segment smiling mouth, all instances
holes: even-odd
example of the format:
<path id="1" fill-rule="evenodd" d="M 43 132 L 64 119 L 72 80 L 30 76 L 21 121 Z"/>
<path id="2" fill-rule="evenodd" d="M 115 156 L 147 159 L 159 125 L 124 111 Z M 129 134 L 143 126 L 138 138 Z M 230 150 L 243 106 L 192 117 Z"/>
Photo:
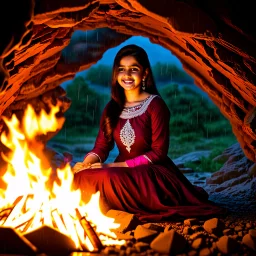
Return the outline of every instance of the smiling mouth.
<path id="1" fill-rule="evenodd" d="M 133 80 L 122 80 L 123 82 L 124 83 L 128 85 L 130 85 L 135 81 Z"/>

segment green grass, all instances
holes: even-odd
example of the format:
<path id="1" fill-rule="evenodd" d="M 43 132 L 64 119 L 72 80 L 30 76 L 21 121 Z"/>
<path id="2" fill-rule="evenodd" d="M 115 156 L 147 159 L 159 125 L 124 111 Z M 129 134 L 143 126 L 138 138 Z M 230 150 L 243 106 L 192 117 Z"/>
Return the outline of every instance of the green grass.
<path id="1" fill-rule="evenodd" d="M 173 159 L 179 157 L 188 153 L 197 151 L 210 150 L 211 152 L 210 156 L 206 158 L 202 156 L 200 164 L 191 162 L 187 162 L 184 167 L 191 167 L 194 171 L 199 172 L 214 172 L 218 170 L 222 167 L 223 163 L 218 163 L 211 160 L 219 155 L 227 148 L 238 141 L 233 134 L 207 139 L 194 136 L 194 137 L 190 134 L 184 134 L 178 137 L 171 137 L 170 139 L 169 156 Z M 187 141 L 184 139 L 187 138 Z"/>
<path id="2" fill-rule="evenodd" d="M 198 164 L 199 163 L 188 162 L 183 165 L 186 167 L 192 168 L 195 172 L 215 172 L 219 170 L 223 165 L 223 164 L 212 161 L 212 159 L 211 157 L 205 158 L 207 157 L 202 157 L 200 160 L 202 161 Z"/>
<path id="3" fill-rule="evenodd" d="M 179 137 L 175 136 L 170 137 L 169 156 L 174 159 L 180 156 L 191 152 L 205 150 L 209 150 L 213 151 L 214 150 L 220 153 L 226 148 L 237 142 L 237 141 L 234 135 L 230 134 L 230 135 L 216 137 L 214 138 L 208 138 L 210 139 L 199 137 L 193 136 L 190 134 L 184 134 L 180 136 Z"/>

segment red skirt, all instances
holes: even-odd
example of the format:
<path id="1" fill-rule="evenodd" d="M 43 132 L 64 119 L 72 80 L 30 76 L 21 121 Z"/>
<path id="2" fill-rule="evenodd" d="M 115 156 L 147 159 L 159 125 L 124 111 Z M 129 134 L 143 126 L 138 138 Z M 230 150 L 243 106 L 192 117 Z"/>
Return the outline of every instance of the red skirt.
<path id="1" fill-rule="evenodd" d="M 161 165 L 143 165 L 134 167 L 115 167 L 95 169 L 86 169 L 75 174 L 74 180 L 75 188 L 79 188 L 82 193 L 82 199 L 87 203 L 93 194 L 100 190 L 100 204 L 103 212 L 112 209 L 124 211 L 134 214 L 142 221 L 153 221 L 176 220 L 181 218 L 204 217 L 208 218 L 225 214 L 226 210 L 216 205 L 212 202 L 208 201 L 208 195 L 203 189 L 193 185 L 190 182 L 178 169 L 175 165 L 166 167 Z"/>

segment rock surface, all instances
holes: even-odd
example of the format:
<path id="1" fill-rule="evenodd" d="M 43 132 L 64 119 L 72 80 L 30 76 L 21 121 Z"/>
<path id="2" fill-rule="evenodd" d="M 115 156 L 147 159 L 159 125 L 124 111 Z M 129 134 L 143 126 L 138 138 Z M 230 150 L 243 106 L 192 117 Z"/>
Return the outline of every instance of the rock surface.
<path id="1" fill-rule="evenodd" d="M 256 95 L 255 89 L 256 75 L 256 56 L 255 52 L 256 36 L 254 26 L 254 9 L 251 1 L 245 4 L 237 1 L 231 4 L 226 1 L 195 1 L 153 1 L 118 0 L 114 1 L 82 1 L 78 0 L 68 1 L 42 1 L 24 0 L 20 1 L 8 0 L 1 8 L 0 12 L 1 22 L 5 25 L 1 35 L 0 54 L 0 115 L 9 116 L 14 113 L 23 111 L 25 105 L 29 103 L 38 108 L 45 108 L 50 101 L 54 102 L 60 98 L 65 102 L 62 111 L 66 112 L 70 103 L 65 101 L 65 93 L 58 87 L 63 81 L 73 78 L 76 72 L 86 69 L 99 60 L 106 50 L 119 44 L 132 35 L 141 35 L 149 38 L 153 42 L 163 46 L 179 58 L 184 68 L 195 80 L 195 84 L 207 93 L 231 124 L 234 132 L 241 147 L 248 159 L 255 161 Z M 73 44 L 70 54 L 62 50 L 69 45 L 71 36 L 75 30 L 87 31 L 106 28 L 103 33 L 99 32 L 98 41 L 90 40 Z"/>
<path id="2" fill-rule="evenodd" d="M 234 211 L 236 210 L 240 211 L 239 208 L 241 207 L 250 211 L 254 208 L 256 213 L 256 177 L 254 171 L 251 170 L 255 168 L 255 164 L 251 161 L 245 156 L 238 143 L 228 148 L 220 155 L 215 159 L 216 161 L 219 159 L 226 159 L 226 161 L 221 169 L 210 176 L 206 178 L 206 182 L 204 187 L 209 194 L 211 199 L 219 202 L 226 207 L 230 208 Z"/>

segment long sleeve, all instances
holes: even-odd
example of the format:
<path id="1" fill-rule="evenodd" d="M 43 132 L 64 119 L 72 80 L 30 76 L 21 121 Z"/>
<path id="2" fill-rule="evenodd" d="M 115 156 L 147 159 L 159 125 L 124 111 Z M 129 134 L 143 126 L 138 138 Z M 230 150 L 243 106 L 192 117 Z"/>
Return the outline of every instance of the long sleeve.
<path id="1" fill-rule="evenodd" d="M 105 162 L 108 157 L 109 153 L 112 148 L 111 144 L 107 142 L 107 141 L 104 135 L 103 128 L 103 122 L 104 112 L 105 112 L 107 107 L 106 106 L 101 117 L 99 131 L 97 136 L 95 142 L 93 149 L 89 152 L 88 153 L 85 157 L 90 154 L 92 154 L 96 155 L 101 163 Z"/>
<path id="2" fill-rule="evenodd" d="M 151 150 L 146 152 L 144 154 L 128 160 L 126 162 L 129 167 L 132 167 L 144 164 L 155 164 L 160 163 L 165 160 L 168 153 L 169 143 L 169 128 L 170 112 L 164 101 L 160 97 L 156 97 L 148 107 L 148 111 L 150 115 L 150 125 L 152 130 L 151 141 L 152 141 L 151 146 Z"/>
<path id="3" fill-rule="evenodd" d="M 152 141 L 151 148 L 152 150 L 145 153 L 145 157 L 152 163 L 158 163 L 165 160 L 168 153 L 169 143 L 169 130 L 170 112 L 167 106 L 163 100 L 159 97 L 157 97 L 157 100 L 152 102 L 149 107 L 149 112 L 151 116 L 152 137 Z"/>

